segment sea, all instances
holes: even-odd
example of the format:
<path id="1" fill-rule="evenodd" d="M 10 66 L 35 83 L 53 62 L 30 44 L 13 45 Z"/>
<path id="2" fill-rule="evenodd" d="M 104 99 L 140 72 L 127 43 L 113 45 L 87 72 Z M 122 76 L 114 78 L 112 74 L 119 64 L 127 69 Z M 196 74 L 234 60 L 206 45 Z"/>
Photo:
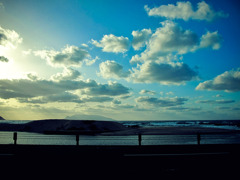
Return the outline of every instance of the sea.
<path id="1" fill-rule="evenodd" d="M 188 120 L 189 121 L 116 121 L 126 126 L 135 128 L 140 127 L 165 127 L 163 126 L 180 127 L 184 126 L 193 127 L 201 127 L 220 128 L 232 130 L 239 130 L 239 133 L 221 134 L 211 134 L 201 135 L 201 144 L 240 144 L 240 120 L 213 120 L 209 121 L 205 120 L 196 120 L 192 121 Z M 17 144 L 48 145 L 76 145 L 76 135 L 53 135 L 36 133 L 28 132 L 17 132 Z M 138 145 L 139 143 L 137 135 L 120 136 L 86 135 L 79 135 L 79 145 Z M 198 144 L 197 135 L 142 135 L 141 145 L 171 145 L 194 144 Z M 8 131 L 0 131 L 0 144 L 14 144 L 13 136 L 14 132 Z M 12 120 L 3 120 L 5 121 L 0 121 L 0 123 L 7 123 L 20 124 L 29 122 L 31 121 L 19 120 L 16 121 Z"/>

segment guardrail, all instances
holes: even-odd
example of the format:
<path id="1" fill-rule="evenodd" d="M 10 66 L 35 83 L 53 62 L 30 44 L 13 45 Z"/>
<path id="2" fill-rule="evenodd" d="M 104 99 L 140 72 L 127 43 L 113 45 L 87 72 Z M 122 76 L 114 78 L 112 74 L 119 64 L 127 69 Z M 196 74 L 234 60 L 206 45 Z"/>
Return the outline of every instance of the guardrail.
<path id="1" fill-rule="evenodd" d="M 0 144 L 5 144 L 1 143 L 1 139 L 8 138 L 8 142 L 12 133 L 12 141 L 14 145 L 17 145 L 19 140 L 27 142 L 27 144 L 32 144 L 28 142 L 38 142 L 38 140 L 48 142 L 49 145 L 52 142 L 58 142 L 60 145 L 62 141 L 66 142 L 71 141 L 71 145 L 86 145 L 86 141 L 89 142 L 93 140 L 96 142 L 100 141 L 104 143 L 101 144 L 107 145 L 118 144 L 118 142 L 124 143 L 124 145 L 129 144 L 141 146 L 144 145 L 158 145 L 162 143 L 173 144 L 177 143 L 178 144 L 195 144 L 199 145 L 202 144 L 206 144 L 206 141 L 211 142 L 217 142 L 221 141 L 219 144 L 223 141 L 226 142 L 236 144 L 240 144 L 240 134 L 202 134 L 198 133 L 189 135 L 151 135 L 139 134 L 128 136 L 83 136 L 78 134 L 76 135 L 55 135 L 33 134 L 23 134 L 16 132 L 9 132 L 4 135 L 4 133 L 0 134 Z M 25 144 L 20 142 L 19 144 Z"/>

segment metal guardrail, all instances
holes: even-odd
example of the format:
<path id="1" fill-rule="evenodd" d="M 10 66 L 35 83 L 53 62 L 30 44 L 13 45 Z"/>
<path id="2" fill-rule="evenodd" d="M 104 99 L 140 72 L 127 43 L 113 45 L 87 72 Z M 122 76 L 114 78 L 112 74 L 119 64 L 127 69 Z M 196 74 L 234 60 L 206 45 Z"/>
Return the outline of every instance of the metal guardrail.
<path id="1" fill-rule="evenodd" d="M 88 141 L 94 140 L 97 141 L 105 141 L 103 142 L 112 141 L 130 141 L 134 143 L 135 145 L 142 146 L 144 141 L 145 145 L 147 141 L 148 142 L 153 142 L 153 144 L 158 141 L 167 142 L 171 144 L 171 140 L 175 142 L 178 141 L 183 143 L 184 145 L 184 141 L 191 141 L 190 145 L 191 144 L 195 144 L 200 145 L 203 141 L 207 140 L 212 141 L 216 140 L 220 141 L 225 138 L 228 138 L 231 144 L 231 138 L 235 140 L 235 139 L 239 138 L 239 142 L 237 143 L 240 143 L 240 133 L 236 138 L 234 135 L 229 137 L 226 137 L 225 134 L 205 134 L 195 133 L 197 134 L 185 135 L 150 135 L 138 134 L 134 136 L 133 135 L 129 136 L 100 136 L 102 137 L 96 136 L 90 136 L 93 138 L 89 138 Z M 29 134 L 23 134 L 16 132 L 9 133 L 10 133 L 4 134 L 5 133 L 0 134 L 0 138 L 8 138 L 12 135 L 12 141 L 14 145 L 18 145 L 18 140 L 48 140 L 58 140 L 60 141 L 58 142 L 70 140 L 74 142 L 71 144 L 81 145 L 81 141 L 84 141 L 84 136 L 80 136 L 79 134 L 75 135 L 68 135 L 70 139 L 62 139 L 62 137 L 66 137 L 66 135 L 59 135 Z"/>

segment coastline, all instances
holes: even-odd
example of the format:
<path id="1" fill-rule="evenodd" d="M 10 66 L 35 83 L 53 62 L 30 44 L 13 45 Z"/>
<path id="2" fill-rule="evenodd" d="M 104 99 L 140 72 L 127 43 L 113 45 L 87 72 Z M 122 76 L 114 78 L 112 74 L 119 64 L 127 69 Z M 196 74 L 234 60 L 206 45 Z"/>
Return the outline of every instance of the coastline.
<path id="1" fill-rule="evenodd" d="M 2 169 L 3 174 L 15 176 L 10 172 L 18 172 L 17 178 L 21 178 L 22 171 L 31 174 L 35 173 L 44 178 L 49 177 L 56 178 L 70 177 L 74 178 L 80 176 L 95 178 L 97 173 L 99 177 L 105 178 L 109 176 L 112 180 L 112 174 L 116 175 L 121 178 L 131 177 L 132 179 L 145 177 L 150 178 L 163 177 L 177 179 L 175 178 L 203 179 L 228 177 L 238 175 L 238 166 L 236 166 L 240 160 L 240 144 L 196 144 L 150 145 L 83 145 L 77 145 L 12 145 L 0 145 L 0 162 L 5 165 Z M 121 127 L 115 131 L 102 132 L 97 135 L 103 136 L 128 136 L 141 134 L 144 135 L 196 135 L 197 133 L 204 134 L 223 134 L 240 133 L 239 130 L 233 130 L 217 128 L 184 126 L 141 127 L 133 128 L 134 127 L 122 128 Z M 75 121 L 75 124 L 84 123 Z"/>
<path id="2" fill-rule="evenodd" d="M 133 135 L 137 134 L 156 135 L 167 135 L 171 134 L 174 135 L 195 134 L 200 133 L 200 134 L 223 133 L 240 133 L 240 129 L 235 127 L 239 126 L 240 120 L 235 120 L 228 124 L 228 128 L 221 127 L 221 122 L 222 122 L 222 125 L 226 125 L 226 121 L 220 121 L 221 120 L 211 122 L 205 121 L 138 121 L 125 121 L 127 122 L 119 121 L 109 121 L 87 120 L 77 120 L 55 119 L 46 119 L 44 120 L 35 120 L 23 122 L 19 122 L 13 121 L 13 123 L 10 121 L 5 121 L 5 120 L 0 123 L 0 131 L 12 131 L 31 132 L 51 134 L 86 134 L 115 135 Z M 213 125 L 209 127 L 204 126 L 207 124 Z"/>
<path id="3" fill-rule="evenodd" d="M 195 135 L 199 133 L 200 134 L 213 134 L 236 133 L 240 133 L 240 130 L 232 130 L 219 128 L 201 127 L 181 126 L 173 127 L 175 126 L 164 126 L 162 127 L 146 127 L 132 128 L 125 130 L 110 132 L 101 133 L 101 135 L 134 135 L 138 134 L 147 135 Z"/>

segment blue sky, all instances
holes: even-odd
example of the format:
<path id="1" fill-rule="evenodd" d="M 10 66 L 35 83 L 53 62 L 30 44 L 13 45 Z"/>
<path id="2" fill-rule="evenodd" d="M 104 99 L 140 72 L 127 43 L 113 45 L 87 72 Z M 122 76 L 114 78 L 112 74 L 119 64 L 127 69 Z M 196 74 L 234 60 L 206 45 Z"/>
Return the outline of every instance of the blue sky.
<path id="1" fill-rule="evenodd" d="M 118 120 L 184 120 L 207 119 L 239 119 L 240 109 L 240 58 L 239 32 L 240 4 L 234 0 L 205 0 L 180 1 L 166 0 L 125 0 L 118 1 L 104 0 L 83 0 L 79 1 L 67 0 L 38 1 L 32 0 L 0 0 L 0 115 L 7 119 L 33 119 L 62 118 L 75 115 L 81 118 L 102 116 Z"/>

